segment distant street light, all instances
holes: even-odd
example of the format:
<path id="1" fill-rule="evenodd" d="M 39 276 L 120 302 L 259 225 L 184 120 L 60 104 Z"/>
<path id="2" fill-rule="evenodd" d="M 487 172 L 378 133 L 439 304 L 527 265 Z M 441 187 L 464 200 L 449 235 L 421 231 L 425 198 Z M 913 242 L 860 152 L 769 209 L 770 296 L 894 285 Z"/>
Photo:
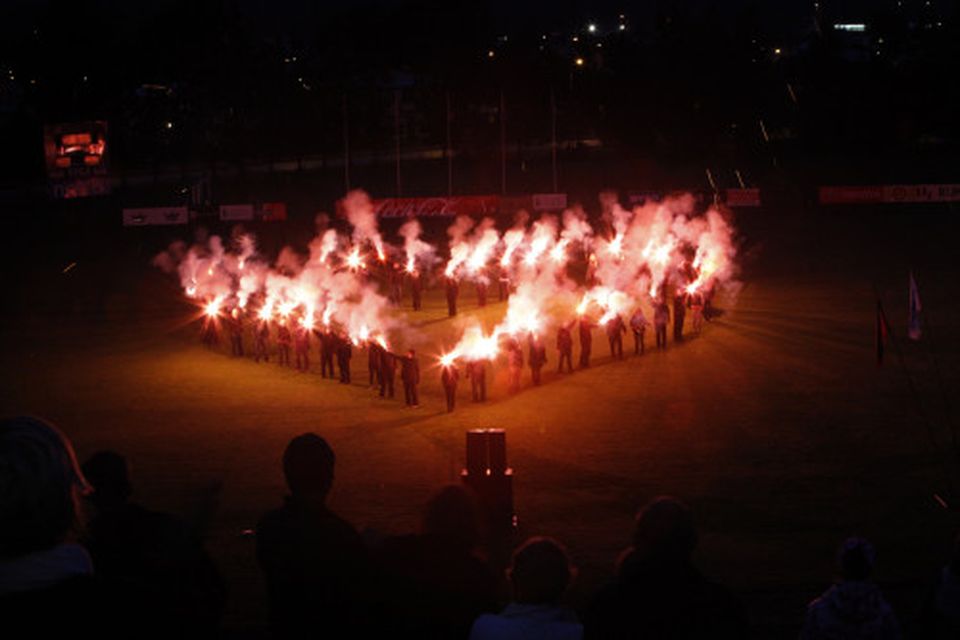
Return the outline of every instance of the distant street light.
<path id="1" fill-rule="evenodd" d="M 597 27 L 595 23 L 590 23 L 587 28 L 588 32 L 592 34 L 592 33 L 596 33 L 597 29 Z"/>
<path id="2" fill-rule="evenodd" d="M 585 62 L 583 58 L 578 56 L 575 60 L 575 62 L 576 66 L 581 67 L 583 66 Z"/>

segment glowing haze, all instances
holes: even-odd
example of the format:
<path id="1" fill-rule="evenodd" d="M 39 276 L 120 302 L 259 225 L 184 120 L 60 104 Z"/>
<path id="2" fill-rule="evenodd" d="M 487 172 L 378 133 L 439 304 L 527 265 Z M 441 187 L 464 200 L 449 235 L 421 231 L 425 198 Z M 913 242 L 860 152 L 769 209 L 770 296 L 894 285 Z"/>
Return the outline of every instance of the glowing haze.
<path id="1" fill-rule="evenodd" d="M 512 291 L 502 320 L 488 333 L 476 322 L 465 325 L 455 346 L 441 357 L 447 363 L 460 359 L 495 359 L 501 338 L 543 335 L 583 317 L 599 325 L 660 300 L 701 293 L 708 295 L 736 276 L 734 231 L 725 212 L 712 206 L 700 213 L 692 196 L 682 195 L 631 209 L 623 208 L 612 194 L 601 195 L 601 223 L 592 226 L 582 208 L 571 208 L 559 215 L 543 215 L 530 223 L 525 213 L 502 235 L 491 218 L 476 221 L 461 215 L 449 226 L 447 254 L 436 275 L 487 284 L 493 276 L 505 281 Z M 418 220 L 408 220 L 397 232 L 403 247 L 391 247 L 382 238 L 371 199 L 361 191 L 352 191 L 339 204 L 352 229 L 348 235 L 326 228 L 309 244 L 307 256 L 285 247 L 272 264 L 258 253 L 253 235 L 239 233 L 226 244 L 217 235 L 191 247 L 176 242 L 153 260 L 158 267 L 178 275 L 185 294 L 211 317 L 243 310 L 264 321 L 296 322 L 305 329 L 327 327 L 341 332 L 358 344 L 374 340 L 387 345 L 389 332 L 406 328 L 403 319 L 389 312 L 387 299 L 378 293 L 374 271 L 392 268 L 387 256 L 397 256 L 397 270 L 429 275 L 439 256 L 435 246 L 422 239 L 423 229 Z"/>

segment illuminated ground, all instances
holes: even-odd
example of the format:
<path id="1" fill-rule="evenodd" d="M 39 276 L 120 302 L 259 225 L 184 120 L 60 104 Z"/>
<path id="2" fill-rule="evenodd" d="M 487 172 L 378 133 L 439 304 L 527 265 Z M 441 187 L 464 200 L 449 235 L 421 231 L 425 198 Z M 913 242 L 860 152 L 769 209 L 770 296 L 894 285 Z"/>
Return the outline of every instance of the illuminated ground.
<path id="1" fill-rule="evenodd" d="M 574 603 L 610 573 L 611 563 L 628 538 L 634 508 L 655 494 L 674 493 L 692 504 L 702 527 L 700 562 L 707 573 L 735 588 L 747 604 L 759 637 L 795 636 L 804 604 L 830 581 L 833 548 L 848 533 L 873 538 L 880 550 L 880 577 L 904 619 L 914 612 L 925 580 L 943 560 L 956 526 L 956 516 L 938 507 L 931 494 L 943 490 L 944 412 L 928 342 L 906 346 L 906 357 L 940 442 L 936 454 L 893 353 L 882 370 L 874 365 L 874 286 L 885 299 L 895 330 L 903 331 L 907 267 L 916 266 L 923 275 L 924 296 L 946 389 L 956 389 L 956 339 L 949 331 L 959 309 L 951 285 L 957 271 L 949 263 L 953 225 L 940 213 L 917 230 L 906 213 L 878 218 L 860 212 L 840 218 L 745 219 L 744 287 L 700 337 L 656 354 L 610 363 L 604 335 L 594 335 L 595 367 L 558 378 L 552 348 L 545 385 L 523 391 L 509 398 L 501 367 L 486 405 L 470 405 L 468 383 L 460 384 L 460 405 L 453 415 L 444 414 L 437 375 L 422 346 L 426 396 L 419 411 L 380 398 L 366 386 L 365 352 L 355 352 L 353 386 L 202 350 L 174 286 L 144 264 L 109 256 L 61 275 L 70 250 L 51 249 L 35 286 L 19 287 L 18 308 L 37 300 L 37 312 L 14 312 L 4 317 L 2 414 L 29 412 L 49 417 L 69 433 L 83 457 L 100 448 L 114 448 L 131 458 L 141 501 L 192 518 L 209 517 L 209 544 L 232 586 L 226 627 L 255 634 L 264 624 L 263 598 L 251 538 L 242 533 L 282 496 L 279 456 L 289 437 L 311 429 L 329 438 L 339 457 L 333 507 L 357 525 L 392 534 L 416 527 L 418 508 L 437 486 L 458 480 L 466 428 L 506 427 L 522 534 L 551 533 L 567 543 L 582 571 Z M 413 317 L 425 346 L 453 339 L 439 291 L 432 291 L 424 312 Z M 484 313 L 491 321 L 504 307 L 494 303 Z M 475 303 L 467 290 L 464 312 L 475 313 Z"/>

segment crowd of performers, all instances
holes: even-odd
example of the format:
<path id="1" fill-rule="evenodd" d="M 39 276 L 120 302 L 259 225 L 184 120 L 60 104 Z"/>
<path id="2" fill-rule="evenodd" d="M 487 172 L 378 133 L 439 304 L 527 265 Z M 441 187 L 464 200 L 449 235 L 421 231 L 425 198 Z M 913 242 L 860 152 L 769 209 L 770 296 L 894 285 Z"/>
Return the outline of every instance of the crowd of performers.
<path id="1" fill-rule="evenodd" d="M 285 246 L 271 263 L 258 256 L 253 236 L 236 230 L 228 246 L 217 235 L 190 247 L 175 242 L 153 262 L 167 272 L 178 274 L 187 297 L 205 308 L 204 340 L 214 345 L 223 331 L 229 335 L 233 354 L 242 356 L 246 333 L 251 333 L 256 362 L 275 355 L 280 364 L 309 372 L 312 343 L 319 343 L 322 375 L 351 383 L 350 366 L 354 348 L 368 351 L 369 382 L 389 398 L 399 371 L 408 405 L 419 405 L 420 366 L 415 352 L 390 350 L 386 338 L 412 327 L 390 311 L 409 293 L 414 316 L 421 311 L 427 285 L 443 291 L 449 317 L 456 316 L 465 282 L 475 291 L 477 307 L 486 307 L 490 295 L 507 304 L 501 321 L 487 331 L 476 317 L 461 326 L 458 340 L 447 352 L 436 354 L 449 411 L 454 409 L 461 374 L 470 380 L 473 400 L 481 403 L 486 397 L 486 367 L 502 355 L 507 362 L 509 391 L 518 392 L 524 367 L 529 365 L 534 386 L 541 383 L 548 343 L 556 340 L 558 372 L 573 371 L 573 339 L 580 337 L 579 367 L 590 366 L 594 328 L 606 332 L 613 359 L 624 358 L 624 335 L 633 332 L 635 354 L 643 353 L 646 329 L 652 325 L 657 349 L 665 349 L 671 320 L 674 341 L 681 341 L 687 314 L 692 315 L 692 329 L 698 333 L 715 289 L 736 273 L 734 231 L 726 213 L 711 207 L 698 215 L 693 196 L 683 195 L 626 211 L 611 194 L 603 194 L 600 224 L 596 229 L 578 206 L 559 215 L 543 214 L 533 222 L 519 213 L 513 226 L 501 233 L 492 218 L 456 217 L 447 229 L 448 241 L 441 259 L 437 246 L 421 239 L 422 227 L 417 219 L 406 220 L 397 231 L 403 246 L 387 243 L 380 232 L 375 208 L 366 193 L 350 192 L 339 204 L 352 230 L 349 235 L 323 223 L 307 246 L 308 254 Z"/>
<path id="2" fill-rule="evenodd" d="M 223 317 L 204 317 L 202 329 L 202 340 L 208 347 L 215 348 L 219 345 L 221 332 L 225 332 L 229 339 L 232 357 L 246 356 L 245 337 L 249 331 L 253 340 L 253 362 L 269 362 L 273 344 L 277 363 L 281 366 L 294 367 L 299 371 L 310 372 L 312 344 L 317 342 L 322 378 L 338 379 L 341 384 L 352 384 L 351 363 L 355 346 L 362 347 L 367 351 L 368 359 L 369 383 L 371 387 L 379 387 L 379 396 L 394 398 L 397 372 L 403 385 L 406 406 L 419 407 L 420 364 L 414 348 L 402 354 L 391 352 L 382 341 L 370 339 L 357 344 L 344 333 L 327 326 L 320 328 L 308 326 L 296 313 L 280 319 L 262 319 L 236 308 Z"/>
<path id="3" fill-rule="evenodd" d="M 405 405 L 419 408 L 420 363 L 414 348 L 400 354 L 391 351 L 382 337 L 358 340 L 331 326 L 316 326 L 295 310 L 286 316 L 263 318 L 247 310 L 234 308 L 227 313 L 208 313 L 203 320 L 201 335 L 206 346 L 217 349 L 223 332 L 228 338 L 232 357 L 249 356 L 246 346 L 247 335 L 253 342 L 253 362 L 269 362 L 272 354 L 279 365 L 309 373 L 311 365 L 311 353 L 316 343 L 319 354 L 321 377 L 339 380 L 341 384 L 352 384 L 351 363 L 355 347 L 367 351 L 368 386 L 379 390 L 380 397 L 394 398 L 398 371 L 403 388 Z M 652 325 L 656 350 L 666 349 L 668 330 L 672 320 L 672 342 L 683 342 L 687 314 L 691 316 L 691 328 L 694 334 L 700 334 L 705 319 L 710 320 L 713 290 L 688 292 L 681 288 L 676 291 L 669 305 L 665 294 L 654 300 L 651 319 L 638 304 L 625 321 L 621 314 L 614 314 L 602 324 L 582 313 L 557 325 L 554 344 L 558 355 L 557 374 L 573 373 L 574 331 L 579 339 L 578 369 L 589 368 L 592 355 L 594 329 L 602 328 L 608 340 L 610 357 L 616 360 L 624 358 L 623 336 L 632 332 L 635 357 L 646 353 L 646 331 Z M 500 335 L 501 351 L 506 354 L 509 393 L 520 391 L 524 365 L 529 366 L 531 383 L 535 386 L 541 385 L 543 368 L 548 364 L 545 340 L 539 333 L 529 332 L 525 340 L 517 335 Z M 401 304 L 405 287 L 410 293 L 413 311 L 421 311 L 424 279 L 420 272 L 403 272 L 396 266 L 387 269 L 384 278 L 390 300 L 396 305 Z M 470 381 L 472 402 L 487 401 L 487 369 L 489 357 L 464 358 L 462 374 Z M 449 413 L 454 410 L 462 370 L 455 359 L 440 361 L 440 379 Z M 456 278 L 443 278 L 449 316 L 456 316 L 460 285 Z M 512 292 L 508 278 L 501 277 L 497 279 L 499 301 L 506 301 Z M 487 302 L 487 284 L 475 283 L 477 306 L 484 307 Z"/>

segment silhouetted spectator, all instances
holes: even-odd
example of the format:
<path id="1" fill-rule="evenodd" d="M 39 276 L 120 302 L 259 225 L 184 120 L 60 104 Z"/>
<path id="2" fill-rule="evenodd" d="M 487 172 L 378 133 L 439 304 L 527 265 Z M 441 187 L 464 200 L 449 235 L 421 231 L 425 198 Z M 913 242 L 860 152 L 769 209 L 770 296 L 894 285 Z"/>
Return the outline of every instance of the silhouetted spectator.
<path id="1" fill-rule="evenodd" d="M 37 419 L 22 417 L 0 421 L 0 626 L 4 637 L 54 638 L 83 637 L 105 638 L 160 637 L 169 631 L 166 620 L 158 619 L 147 609 L 148 599 L 139 597 L 135 589 L 116 588 L 108 582 L 93 575 L 93 564 L 86 550 L 74 541 L 80 522 L 79 499 L 89 488 L 78 465 L 70 441 L 55 428 Z"/>
<path id="2" fill-rule="evenodd" d="M 875 550 L 869 542 L 860 538 L 849 538 L 841 546 L 837 558 L 841 579 L 808 606 L 805 622 L 800 635 L 801 640 L 824 640 L 836 638 L 847 640 L 894 640 L 901 637 L 899 625 L 891 608 L 883 597 L 878 587 L 870 579 L 876 559 Z"/>
<path id="3" fill-rule="evenodd" d="M 684 299 L 684 296 L 679 294 L 674 296 L 673 312 L 674 328 L 674 342 L 682 342 L 685 316 L 686 312 L 686 307 Z"/>
<path id="4" fill-rule="evenodd" d="M 372 387 L 382 386 L 382 372 L 381 368 L 384 349 L 376 340 L 367 340 L 368 362 L 368 368 L 369 386 Z"/>
<path id="5" fill-rule="evenodd" d="M 592 331 L 593 323 L 585 316 L 581 316 L 579 322 L 580 354 L 580 360 L 579 362 L 580 368 L 588 368 L 592 351 Z"/>
<path id="6" fill-rule="evenodd" d="M 369 578 L 367 554 L 360 536 L 352 526 L 327 508 L 326 500 L 333 483 L 335 455 L 325 440 L 312 432 L 291 439 L 284 454 L 283 467 L 290 495 L 286 497 L 283 506 L 267 513 L 257 525 L 257 557 L 265 579 L 268 597 L 270 624 L 275 636 L 281 638 L 320 637 L 326 634 L 337 637 L 350 629 L 350 635 L 362 636 L 365 595 Z"/>
<path id="7" fill-rule="evenodd" d="M 397 362 L 396 355 L 390 352 L 385 349 L 381 349 L 380 358 L 380 397 L 387 397 L 393 398 L 395 394 L 394 388 L 395 382 Z"/>
<path id="8" fill-rule="evenodd" d="M 329 377 L 333 378 L 335 376 L 334 359 L 337 347 L 337 340 L 335 334 L 328 328 L 321 330 L 315 330 L 320 342 L 321 376 L 326 378 L 329 369 Z"/>
<path id="9" fill-rule="evenodd" d="M 426 506 L 421 534 L 396 537 L 386 540 L 382 553 L 386 599 L 387 624 L 393 637 L 444 638 L 466 638 L 473 622 L 480 614 L 498 610 L 498 582 L 494 573 L 475 552 L 480 534 L 479 510 L 474 497 L 460 486 L 448 486 L 435 495 Z"/>
<path id="10" fill-rule="evenodd" d="M 84 541 L 92 556 L 97 574 L 121 583 L 133 585 L 149 594 L 160 614 L 186 629 L 213 634 L 218 626 L 225 602 L 225 586 L 217 568 L 197 537 L 179 520 L 170 515 L 149 510 L 130 501 L 132 491 L 126 459 L 113 451 L 99 451 L 89 458 L 82 467 L 85 476 L 94 489 L 89 498 L 93 516 L 88 524 Z"/>
<path id="11" fill-rule="evenodd" d="M 918 637 L 930 638 L 935 640 L 960 638 L 960 536 L 955 541 L 953 553 L 949 563 L 941 569 L 929 598 L 925 604 L 918 631 Z"/>
<path id="12" fill-rule="evenodd" d="M 559 356 L 559 361 L 558 372 L 562 373 L 564 366 L 564 362 L 566 362 L 568 371 L 572 373 L 573 369 L 572 364 L 572 357 L 573 341 L 570 325 L 560 325 L 557 330 L 557 335 L 556 344 Z"/>
<path id="13" fill-rule="evenodd" d="M 667 325 L 669 321 L 670 312 L 665 300 L 661 299 L 654 302 L 654 321 L 656 344 L 657 350 L 665 349 L 667 344 Z"/>
<path id="14" fill-rule="evenodd" d="M 459 283 L 454 277 L 448 277 L 446 281 L 446 297 L 448 305 L 448 314 L 451 318 L 457 314 L 457 300 L 459 292 Z"/>
<path id="15" fill-rule="evenodd" d="M 420 380 L 420 373 L 419 362 L 416 356 L 415 350 L 410 349 L 406 356 L 401 357 L 401 377 L 404 387 L 406 407 L 419 407 L 418 391 L 418 387 Z"/>
<path id="16" fill-rule="evenodd" d="M 691 557 L 697 543 L 698 536 L 690 510 L 674 498 L 659 497 L 643 507 L 637 515 L 633 543 L 620 557 L 616 581 L 600 591 L 589 607 L 584 619 L 584 638 L 656 638 L 660 639 L 743 638 L 747 632 L 745 616 L 740 605 L 726 589 L 706 579 L 692 564 Z"/>
<path id="17" fill-rule="evenodd" d="M 510 393 L 517 393 L 520 389 L 520 383 L 523 365 L 523 350 L 517 337 L 512 337 L 508 340 L 507 347 L 507 352 L 509 379 L 509 387 Z"/>
<path id="18" fill-rule="evenodd" d="M 573 577 L 573 571 L 566 551 L 560 543 L 550 538 L 536 537 L 528 540 L 514 552 L 508 575 L 513 589 L 513 601 L 498 614 L 483 614 L 474 622 L 470 635 L 470 640 L 548 640 L 581 640 L 584 629 L 573 612 L 560 606 L 561 599 Z"/>
<path id="19" fill-rule="evenodd" d="M 546 347 L 544 343 L 538 335 L 531 333 L 528 340 L 529 352 L 529 357 L 528 361 L 531 369 L 532 380 L 533 384 L 537 386 L 541 384 L 541 373 L 543 366 L 547 363 Z"/>
<path id="20" fill-rule="evenodd" d="M 455 363 L 451 362 L 450 364 L 441 366 L 441 382 L 445 392 L 447 412 L 449 413 L 453 411 L 455 407 L 456 395 L 460 375 L 459 370 Z"/>
<path id="21" fill-rule="evenodd" d="M 486 362 L 482 359 L 478 358 L 467 361 L 466 370 L 466 375 L 470 378 L 471 386 L 472 398 L 474 402 L 482 402 L 486 401 Z"/>
<path id="22" fill-rule="evenodd" d="M 351 379 L 350 363 L 352 356 L 352 345 L 350 340 L 345 334 L 337 337 L 336 349 L 337 365 L 340 372 L 340 384 L 351 384 Z"/>

